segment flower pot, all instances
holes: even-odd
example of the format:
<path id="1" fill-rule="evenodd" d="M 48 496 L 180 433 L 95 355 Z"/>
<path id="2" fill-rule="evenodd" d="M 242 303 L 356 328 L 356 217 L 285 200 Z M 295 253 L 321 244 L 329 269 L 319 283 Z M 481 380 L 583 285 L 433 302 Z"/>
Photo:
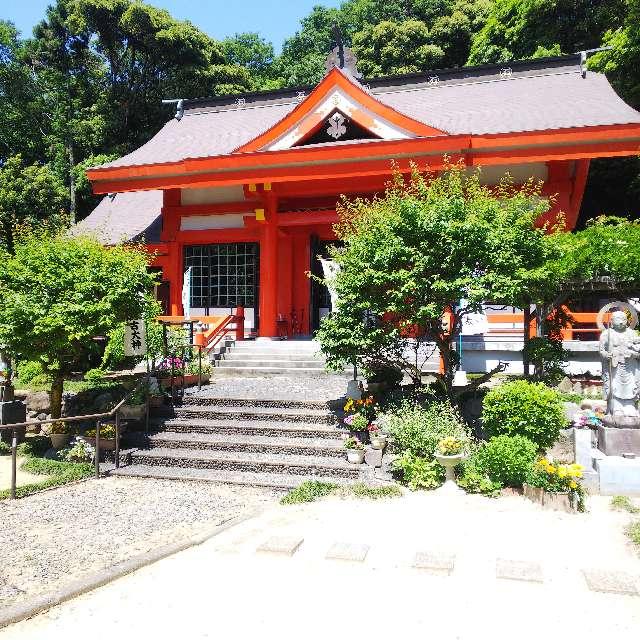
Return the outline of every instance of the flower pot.
<path id="1" fill-rule="evenodd" d="M 70 434 L 50 434 L 49 436 L 51 440 L 52 447 L 57 450 L 61 449 L 69 443 L 70 439 Z"/>
<path id="2" fill-rule="evenodd" d="M 100 438 L 99 443 L 101 451 L 114 451 L 116 447 L 116 438 Z M 82 439 L 89 444 L 95 447 L 95 437 L 83 436 Z"/>
<path id="3" fill-rule="evenodd" d="M 523 486 L 524 496 L 531 501 L 542 506 L 544 499 L 544 489 L 538 487 L 534 487 L 525 483 Z"/>
<path id="4" fill-rule="evenodd" d="M 146 405 L 144 404 L 129 405 L 125 404 L 120 408 L 119 412 L 122 419 L 129 420 L 140 421 L 144 418 L 146 410 Z"/>
<path id="5" fill-rule="evenodd" d="M 382 450 L 386 446 L 387 438 L 385 435 L 376 435 L 370 434 L 370 444 L 372 448 L 378 450 Z"/>
<path id="6" fill-rule="evenodd" d="M 568 492 L 550 492 L 544 491 L 543 506 L 545 510 L 560 511 L 572 513 L 576 510 Z"/>
<path id="7" fill-rule="evenodd" d="M 461 492 L 462 490 L 458 488 L 455 479 L 455 475 L 454 468 L 461 463 L 467 458 L 466 454 L 462 453 L 454 455 L 447 455 L 435 454 L 435 458 L 439 464 L 445 468 L 446 479 L 442 489 L 447 492 Z"/>
<path id="8" fill-rule="evenodd" d="M 349 463 L 356 464 L 362 464 L 364 461 L 365 453 L 365 449 L 348 449 L 347 452 L 347 459 Z"/>

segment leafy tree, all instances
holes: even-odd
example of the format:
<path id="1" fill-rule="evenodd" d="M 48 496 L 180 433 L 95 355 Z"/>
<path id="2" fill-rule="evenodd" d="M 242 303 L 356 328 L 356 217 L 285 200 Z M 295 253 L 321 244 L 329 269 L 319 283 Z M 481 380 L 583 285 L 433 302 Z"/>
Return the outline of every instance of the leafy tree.
<path id="1" fill-rule="evenodd" d="M 8 252 L 13 253 L 17 231 L 27 227 L 34 227 L 47 220 L 61 224 L 66 222 L 64 215 L 67 195 L 65 187 L 49 165 L 40 165 L 36 164 L 25 166 L 20 155 L 9 157 L 0 169 L 0 247 Z"/>
<path id="2" fill-rule="evenodd" d="M 144 294 L 150 293 L 154 277 L 147 272 L 148 254 L 141 248 L 120 246 L 107 249 L 92 239 L 36 234 L 28 236 L 16 244 L 14 256 L 4 255 L 0 263 L 0 292 L 3 302 L 0 312 L 0 342 L 12 355 L 25 360 L 40 362 L 45 372 L 52 377 L 51 398 L 53 418 L 60 417 L 64 379 L 73 373 L 87 368 L 87 357 L 96 347 L 93 338 L 107 333 L 123 322 L 140 317 L 144 304 Z"/>
<path id="3" fill-rule="evenodd" d="M 432 44 L 429 32 L 425 24 L 417 20 L 408 20 L 400 23 L 389 21 L 385 21 L 356 33 L 353 39 L 353 51 L 358 57 L 358 69 L 367 77 L 415 72 L 437 68 L 444 58 L 444 52 L 439 46 Z M 406 55 L 410 50 L 411 56 Z"/>
<path id="4" fill-rule="evenodd" d="M 258 34 L 259 33 L 239 33 L 222 41 L 223 52 L 228 63 L 245 68 L 250 72 L 253 85 L 258 89 L 267 88 L 270 84 L 272 73 L 272 67 L 275 56 L 273 45 Z"/>
<path id="5" fill-rule="evenodd" d="M 495 0 L 486 22 L 474 39 L 469 58 L 469 64 L 499 62 L 530 57 L 540 48 L 568 53 L 599 46 L 605 31 L 621 23 L 625 11 L 624 0 L 605 0 L 599 3 L 588 0 Z"/>
<path id="6" fill-rule="evenodd" d="M 453 346 L 466 314 L 480 311 L 486 301 L 521 306 L 526 300 L 535 299 L 550 283 L 547 262 L 556 248 L 544 239 L 544 230 L 535 228 L 535 222 L 549 205 L 539 197 L 539 186 L 531 182 L 517 188 L 506 179 L 494 190 L 481 185 L 477 173 L 467 177 L 462 166 L 454 165 L 438 177 L 414 175 L 407 186 L 399 176 L 383 197 L 372 200 L 345 201 L 339 208 L 340 224 L 335 228 L 345 247 L 332 253 L 340 268 L 334 285 L 339 299 L 338 310 L 323 321 L 318 336 L 329 365 L 338 368 L 354 363 L 366 369 L 383 363 L 400 367 L 419 383 L 426 345 L 435 344 L 442 354 L 444 365 L 443 383 L 450 397 L 456 397 L 452 384 L 458 358 Z M 471 384 L 476 386 L 498 371 L 499 367 Z M 451 311 L 451 327 L 445 327 L 442 320 Z M 461 299 L 468 301 L 466 307 L 457 306 Z"/>

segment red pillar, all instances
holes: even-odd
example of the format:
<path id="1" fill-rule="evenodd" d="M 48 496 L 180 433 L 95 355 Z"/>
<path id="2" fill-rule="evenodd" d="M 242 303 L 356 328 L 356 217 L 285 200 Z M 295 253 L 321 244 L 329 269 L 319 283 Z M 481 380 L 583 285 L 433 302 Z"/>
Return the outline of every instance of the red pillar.
<path id="1" fill-rule="evenodd" d="M 266 197 L 265 221 L 262 231 L 260 247 L 260 324 L 259 333 L 260 337 L 277 337 L 277 293 L 278 271 L 278 242 L 277 205 L 275 197 L 271 193 Z"/>

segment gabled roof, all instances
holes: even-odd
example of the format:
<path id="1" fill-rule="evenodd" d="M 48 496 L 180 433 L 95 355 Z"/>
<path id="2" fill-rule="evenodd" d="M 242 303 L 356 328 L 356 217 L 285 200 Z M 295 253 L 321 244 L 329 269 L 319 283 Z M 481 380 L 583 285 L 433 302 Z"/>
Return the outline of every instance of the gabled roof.
<path id="1" fill-rule="evenodd" d="M 155 165 L 264 149 L 277 135 L 291 130 L 315 108 L 331 89 L 349 86 L 365 109 L 370 109 L 382 118 L 397 119 L 410 136 L 436 136 L 443 132 L 452 135 L 494 135 L 640 123 L 640 114 L 622 101 L 603 75 L 591 72 L 582 77 L 577 56 L 517 62 L 364 81 L 362 87 L 335 68 L 313 91 L 285 91 L 255 94 L 212 100 L 188 101 L 182 121 L 171 120 L 145 145 L 125 156 L 96 169 Z M 97 172 L 90 171 L 90 178 L 97 179 Z"/>
<path id="2" fill-rule="evenodd" d="M 159 190 L 146 191 L 112 194 L 105 196 L 91 214 L 72 228 L 73 235 L 90 235 L 106 245 L 114 245 L 122 242 L 143 240 L 148 244 L 160 242 L 161 221 L 161 211 L 163 203 L 163 192 Z"/>

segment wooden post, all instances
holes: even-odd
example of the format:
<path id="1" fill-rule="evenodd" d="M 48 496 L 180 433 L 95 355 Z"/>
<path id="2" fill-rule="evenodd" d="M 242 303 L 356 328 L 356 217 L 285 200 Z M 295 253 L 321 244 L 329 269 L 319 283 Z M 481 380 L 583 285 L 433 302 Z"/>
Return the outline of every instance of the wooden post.
<path id="1" fill-rule="evenodd" d="M 11 474 L 10 495 L 11 499 L 16 499 L 17 469 L 17 431 L 13 428 L 12 433 L 11 459 Z"/>
<path id="2" fill-rule="evenodd" d="M 100 418 L 96 422 L 96 429 L 95 452 L 95 477 L 98 479 L 100 476 L 100 467 L 99 469 L 100 461 L 100 425 L 101 427 Z"/>
<path id="3" fill-rule="evenodd" d="M 118 409 L 115 415 L 115 439 L 116 437 L 115 446 L 115 455 L 114 453 L 115 461 L 115 468 L 118 469 L 120 465 L 120 413 Z"/>
<path id="4" fill-rule="evenodd" d="M 236 341 L 244 340 L 245 326 L 245 312 L 243 306 L 237 306 L 235 313 L 236 337 Z"/>

